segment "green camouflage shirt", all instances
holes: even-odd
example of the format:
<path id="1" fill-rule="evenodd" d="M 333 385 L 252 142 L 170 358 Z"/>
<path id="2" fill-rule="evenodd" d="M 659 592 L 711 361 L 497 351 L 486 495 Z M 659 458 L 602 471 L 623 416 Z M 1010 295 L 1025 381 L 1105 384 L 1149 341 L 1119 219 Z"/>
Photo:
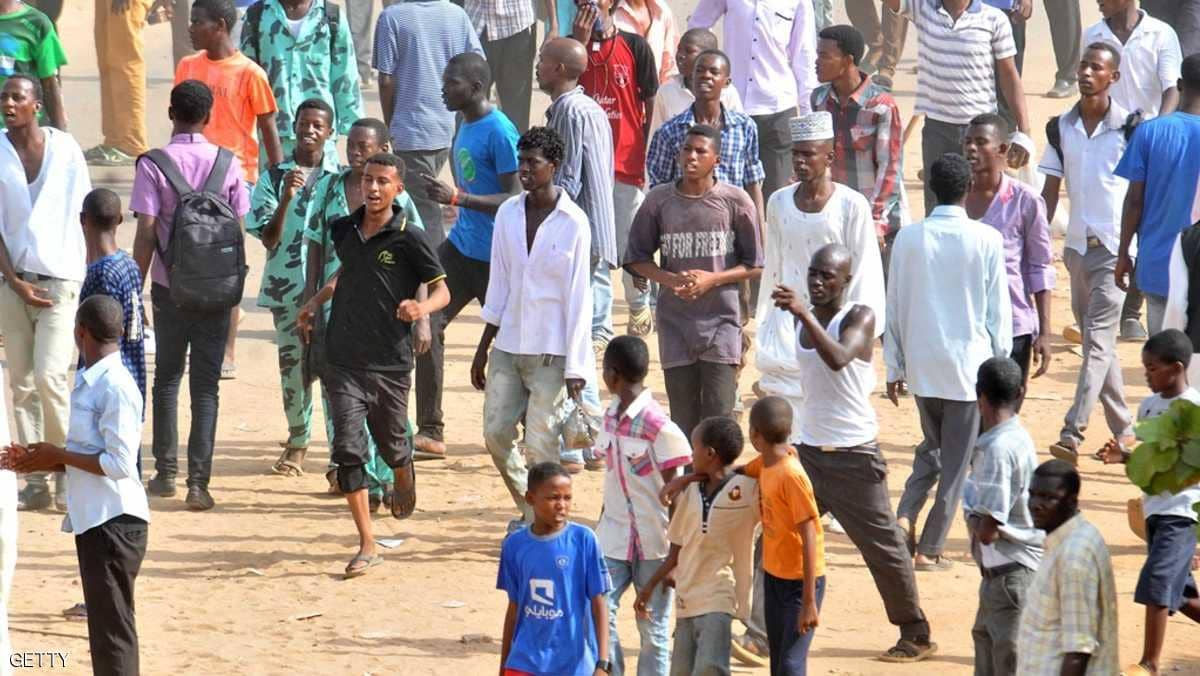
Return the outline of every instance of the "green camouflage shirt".
<path id="1" fill-rule="evenodd" d="M 330 103 L 335 112 L 334 129 L 339 134 L 347 134 L 352 124 L 364 115 L 354 48 L 345 11 L 341 11 L 335 34 L 331 39 L 331 27 L 326 18 L 325 0 L 314 0 L 296 38 L 291 32 L 286 14 L 279 0 L 262 0 L 264 4 L 257 42 L 253 38 L 252 31 L 243 30 L 240 47 L 242 52 L 261 66 L 268 76 L 278 107 L 276 120 L 280 138 L 290 140 L 296 136 L 293 127 L 295 112 L 300 103 L 312 97 Z"/>

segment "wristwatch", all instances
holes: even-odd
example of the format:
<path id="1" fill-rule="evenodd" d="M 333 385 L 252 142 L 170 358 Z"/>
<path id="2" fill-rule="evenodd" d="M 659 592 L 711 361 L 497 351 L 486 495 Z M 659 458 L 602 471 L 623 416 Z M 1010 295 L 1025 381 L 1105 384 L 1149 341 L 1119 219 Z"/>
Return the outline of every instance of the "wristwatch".
<path id="1" fill-rule="evenodd" d="M 598 660 L 596 663 L 595 668 L 601 670 L 607 674 L 611 674 L 613 669 L 613 665 L 611 661 L 605 660 Z"/>

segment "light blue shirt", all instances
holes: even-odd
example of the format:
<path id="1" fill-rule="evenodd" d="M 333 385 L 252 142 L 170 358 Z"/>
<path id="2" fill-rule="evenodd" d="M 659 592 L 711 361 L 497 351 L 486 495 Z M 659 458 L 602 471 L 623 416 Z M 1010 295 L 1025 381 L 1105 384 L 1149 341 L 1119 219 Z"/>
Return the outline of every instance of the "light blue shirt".
<path id="1" fill-rule="evenodd" d="M 988 358 L 1009 356 L 1012 346 L 1012 318 L 1002 236 L 997 230 L 968 217 L 962 206 L 937 206 L 926 220 L 901 229 L 893 244 L 888 280 L 884 349 L 888 382 L 906 380 L 913 395 L 964 402 L 976 400 L 975 384 L 978 367 Z"/>
<path id="2" fill-rule="evenodd" d="M 999 538 L 990 545 L 973 542 L 972 553 L 983 568 L 990 569 L 1015 562 L 1030 570 L 1036 570 L 1042 558 L 1045 532 L 1035 527 L 1028 505 L 1030 484 L 1038 462 L 1034 443 L 1017 415 L 979 435 L 964 490 L 962 503 L 965 516 L 977 515 L 992 517 L 999 525 Z"/>
<path id="3" fill-rule="evenodd" d="M 119 351 L 115 351 L 87 368 L 78 370 L 70 403 L 70 420 L 65 449 L 72 453 L 98 456 L 103 477 L 67 465 L 67 514 L 61 530 L 79 535 L 116 517 L 127 514 L 150 522 L 148 502 L 138 474 L 137 462 L 142 430 L 142 396 L 133 378 L 123 365 Z"/>

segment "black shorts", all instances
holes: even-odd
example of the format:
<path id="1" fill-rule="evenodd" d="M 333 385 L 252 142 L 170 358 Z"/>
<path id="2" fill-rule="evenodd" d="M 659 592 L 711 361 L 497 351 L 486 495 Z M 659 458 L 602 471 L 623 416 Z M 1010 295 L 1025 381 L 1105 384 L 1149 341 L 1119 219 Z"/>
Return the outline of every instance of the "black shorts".
<path id="1" fill-rule="evenodd" d="M 330 405 L 334 434 L 332 442 L 331 461 L 337 465 L 339 486 L 345 492 L 352 492 L 367 487 L 367 480 L 364 468 L 369 456 L 367 429 L 375 441 L 381 458 L 392 468 L 402 467 L 411 462 L 412 451 L 407 436 L 407 406 L 411 375 L 411 371 L 374 371 L 346 368 L 330 365 L 325 373 L 324 381 Z"/>
<path id="2" fill-rule="evenodd" d="M 1197 588 L 1190 571 L 1190 564 L 1197 547 L 1196 521 L 1181 516 L 1155 515 L 1146 520 L 1148 543 L 1148 555 L 1140 574 L 1135 590 L 1134 601 L 1139 604 L 1165 607 L 1172 613 L 1183 607 L 1188 598 L 1197 598 Z"/>

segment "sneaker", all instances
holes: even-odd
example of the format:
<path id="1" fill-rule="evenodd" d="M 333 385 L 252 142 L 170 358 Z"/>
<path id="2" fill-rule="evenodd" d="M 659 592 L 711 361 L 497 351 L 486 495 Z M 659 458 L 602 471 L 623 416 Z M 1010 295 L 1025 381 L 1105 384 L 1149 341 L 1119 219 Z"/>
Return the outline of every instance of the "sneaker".
<path id="1" fill-rule="evenodd" d="M 61 476 L 56 476 L 53 500 L 56 509 L 61 512 L 67 512 L 67 486 L 65 477 Z"/>
<path id="2" fill-rule="evenodd" d="M 627 327 L 627 335 L 641 337 L 648 335 L 653 331 L 653 314 L 649 307 L 645 307 L 640 310 L 632 313 L 631 312 Z"/>
<path id="3" fill-rule="evenodd" d="M 18 494 L 17 507 L 18 511 L 39 511 L 48 509 L 54 501 L 48 486 L 27 484 Z"/>
<path id="4" fill-rule="evenodd" d="M 845 530 L 841 525 L 836 518 L 829 514 L 827 524 L 823 525 L 826 532 L 843 535 L 847 532 Z"/>
<path id="5" fill-rule="evenodd" d="M 185 502 L 188 508 L 193 511 L 206 511 L 210 510 L 215 506 L 215 502 L 207 490 L 198 486 L 189 487 Z"/>
<path id="6" fill-rule="evenodd" d="M 62 615 L 65 619 L 75 621 L 86 621 L 87 617 L 87 611 L 85 603 L 81 602 L 63 610 Z"/>
<path id="7" fill-rule="evenodd" d="M 1146 330 L 1138 319 L 1126 319 L 1121 321 L 1120 336 L 1121 341 L 1134 342 L 1145 342 L 1148 337 Z"/>
<path id="8" fill-rule="evenodd" d="M 1078 89 L 1076 83 L 1070 82 L 1063 80 L 1056 80 L 1054 86 L 1043 96 L 1053 99 L 1061 99 L 1073 97 L 1077 93 Z"/>
<path id="9" fill-rule="evenodd" d="M 1078 326 L 1074 325 L 1069 325 L 1063 328 L 1063 337 L 1067 342 L 1078 345 L 1082 345 L 1082 335 Z"/>
<path id="10" fill-rule="evenodd" d="M 85 152 L 85 159 L 88 164 L 93 166 L 114 167 L 134 166 L 136 158 L 114 147 L 99 145 Z"/>
<path id="11" fill-rule="evenodd" d="M 770 665 L 769 657 L 767 649 L 747 635 L 732 639 L 731 650 L 731 656 L 748 666 L 765 667 Z"/>
<path id="12" fill-rule="evenodd" d="M 446 447 L 444 442 L 432 438 L 424 435 L 419 434 L 413 436 L 413 459 L 418 461 L 429 460 L 444 460 L 446 456 Z"/>
<path id="13" fill-rule="evenodd" d="M 176 495 L 175 477 L 166 475 L 160 473 L 155 475 L 147 484 L 147 492 L 152 496 L 169 498 Z"/>
<path id="14" fill-rule="evenodd" d="M 1055 458 L 1069 463 L 1073 466 L 1078 466 L 1078 445 L 1072 438 L 1063 438 L 1049 447 L 1050 454 Z"/>

